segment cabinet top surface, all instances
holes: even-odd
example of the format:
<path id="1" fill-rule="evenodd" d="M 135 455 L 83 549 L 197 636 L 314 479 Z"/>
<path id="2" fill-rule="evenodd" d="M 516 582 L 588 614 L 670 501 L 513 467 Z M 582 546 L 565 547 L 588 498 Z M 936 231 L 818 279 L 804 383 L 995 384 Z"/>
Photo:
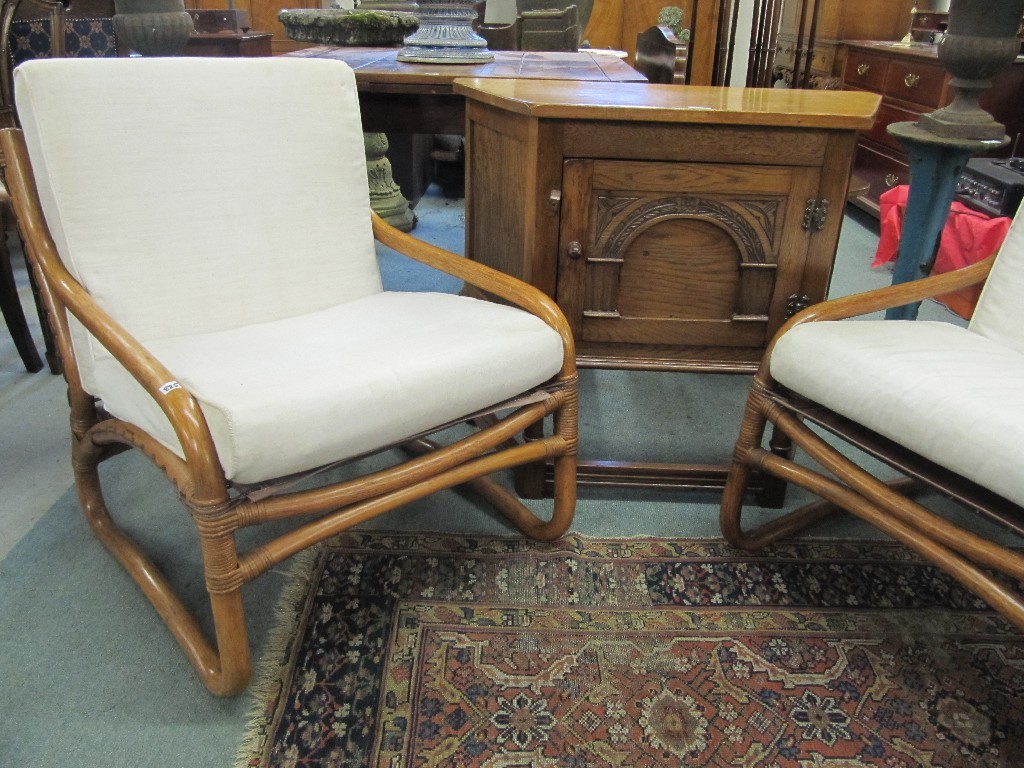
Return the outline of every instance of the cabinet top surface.
<path id="1" fill-rule="evenodd" d="M 916 42 L 905 43 L 901 41 L 869 40 L 849 40 L 842 43 L 848 48 L 869 51 L 904 57 L 938 61 L 938 46 L 932 43 Z M 1017 65 L 1024 64 L 1024 56 L 1018 56 L 1013 64 Z"/>
<path id="2" fill-rule="evenodd" d="M 859 91 L 832 91 L 737 88 L 695 86 L 498 79 L 462 78 L 455 81 L 455 91 L 469 99 L 535 118 L 600 120 L 847 129 L 858 130 L 871 128 L 881 98 L 876 94 Z"/>
<path id="3" fill-rule="evenodd" d="M 842 42 L 846 47 L 902 56 L 938 60 L 937 45 L 932 43 L 916 42 L 905 43 L 901 41 L 867 40 L 851 40 Z"/>

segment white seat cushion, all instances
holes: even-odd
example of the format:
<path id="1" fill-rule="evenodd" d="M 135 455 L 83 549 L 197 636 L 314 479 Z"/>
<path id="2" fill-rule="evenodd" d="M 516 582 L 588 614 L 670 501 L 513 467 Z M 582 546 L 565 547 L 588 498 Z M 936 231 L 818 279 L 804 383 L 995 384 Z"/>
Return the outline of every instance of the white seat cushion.
<path id="1" fill-rule="evenodd" d="M 770 361 L 771 375 L 786 387 L 1023 506 L 1024 501 L 1024 356 L 974 332 L 944 323 L 915 321 L 806 322 L 783 335 L 777 342 Z"/>
<path id="2" fill-rule="evenodd" d="M 198 399 L 210 426 L 226 477 L 241 483 L 252 483 L 291 474 L 371 451 L 511 398 L 551 378 L 562 367 L 563 345 L 559 335 L 536 317 L 515 308 L 448 294 L 384 292 L 305 315 L 246 327 L 151 341 L 150 349 Z M 181 456 L 180 446 L 154 401 L 113 360 L 99 360 L 96 369 L 98 393 L 111 413 L 143 428 Z"/>

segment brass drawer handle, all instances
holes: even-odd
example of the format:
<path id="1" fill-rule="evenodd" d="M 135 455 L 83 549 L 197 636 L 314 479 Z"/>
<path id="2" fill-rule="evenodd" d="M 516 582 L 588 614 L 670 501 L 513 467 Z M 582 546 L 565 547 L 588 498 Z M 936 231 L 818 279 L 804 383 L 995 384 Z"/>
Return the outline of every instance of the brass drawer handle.
<path id="1" fill-rule="evenodd" d="M 867 75 L 871 68 L 869 64 L 863 63 L 858 65 L 856 71 L 858 75 L 862 77 Z"/>
<path id="2" fill-rule="evenodd" d="M 904 82 L 907 88 L 914 89 L 919 85 L 921 78 L 919 74 L 911 73 L 905 76 Z"/>
<path id="3" fill-rule="evenodd" d="M 890 188 L 894 187 L 899 184 L 900 178 L 895 174 L 890 173 L 885 176 L 884 183 Z"/>

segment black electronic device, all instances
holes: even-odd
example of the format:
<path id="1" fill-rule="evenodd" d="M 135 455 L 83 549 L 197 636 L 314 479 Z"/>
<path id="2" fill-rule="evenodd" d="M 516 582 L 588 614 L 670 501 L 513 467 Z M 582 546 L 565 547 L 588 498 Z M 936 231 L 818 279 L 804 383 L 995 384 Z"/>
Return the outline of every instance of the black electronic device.
<path id="1" fill-rule="evenodd" d="M 970 160 L 957 181 L 955 199 L 972 208 L 994 216 L 1014 216 L 1024 196 L 1024 158 L 1017 157 L 1006 159 L 976 158 Z"/>

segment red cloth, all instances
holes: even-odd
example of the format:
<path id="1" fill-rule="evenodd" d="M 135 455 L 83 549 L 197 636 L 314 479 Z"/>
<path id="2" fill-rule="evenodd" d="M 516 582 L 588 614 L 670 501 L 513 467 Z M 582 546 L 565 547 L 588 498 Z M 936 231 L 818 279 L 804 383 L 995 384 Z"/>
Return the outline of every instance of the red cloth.
<path id="1" fill-rule="evenodd" d="M 969 266 L 997 252 L 1005 237 L 1011 222 L 1009 217 L 992 217 L 954 201 L 941 235 L 932 274 L 939 274 Z M 905 185 L 900 185 L 882 194 L 880 198 L 880 237 L 872 268 L 897 259 L 900 236 L 909 188 Z M 936 298 L 962 317 L 970 319 L 980 291 L 979 286 Z"/>

